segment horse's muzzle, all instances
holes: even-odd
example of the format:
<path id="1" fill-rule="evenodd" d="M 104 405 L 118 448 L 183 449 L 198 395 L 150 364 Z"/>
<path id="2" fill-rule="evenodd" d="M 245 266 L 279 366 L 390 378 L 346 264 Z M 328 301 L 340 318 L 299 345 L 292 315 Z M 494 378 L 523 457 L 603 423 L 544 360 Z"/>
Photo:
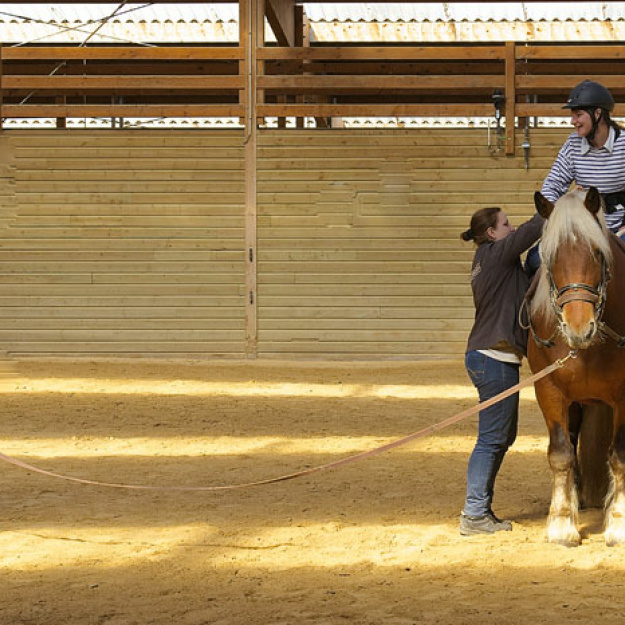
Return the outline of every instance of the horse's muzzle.
<path id="1" fill-rule="evenodd" d="M 585 349 L 591 346 L 597 335 L 598 325 L 594 319 L 580 327 L 573 328 L 570 324 L 563 320 L 560 325 L 560 330 L 569 347 L 572 349 Z"/>

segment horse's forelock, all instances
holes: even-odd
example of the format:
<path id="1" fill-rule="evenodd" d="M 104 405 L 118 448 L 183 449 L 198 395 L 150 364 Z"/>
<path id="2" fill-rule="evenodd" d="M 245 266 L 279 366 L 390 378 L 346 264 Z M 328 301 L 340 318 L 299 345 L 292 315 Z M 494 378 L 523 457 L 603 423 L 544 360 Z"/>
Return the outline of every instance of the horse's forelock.
<path id="1" fill-rule="evenodd" d="M 550 266 L 554 264 L 556 254 L 560 246 L 572 241 L 578 246 L 583 246 L 591 250 L 595 249 L 601 252 L 609 267 L 611 260 L 611 251 L 604 218 L 601 210 L 597 215 L 593 215 L 584 205 L 585 192 L 576 190 L 568 193 L 557 201 L 551 214 L 544 227 L 540 248 L 543 265 Z M 543 270 L 531 306 L 532 314 L 538 314 L 549 321 L 555 314 L 550 302 L 550 285 L 547 272 Z"/>
<path id="2" fill-rule="evenodd" d="M 568 193 L 557 201 L 551 215 L 545 224 L 541 244 L 541 254 L 544 262 L 548 265 L 553 264 L 557 251 L 561 245 L 572 242 L 577 246 L 582 246 L 600 251 L 609 263 L 611 259 L 611 252 L 604 218 L 601 212 L 594 216 L 584 205 L 585 192 L 576 190 Z"/>

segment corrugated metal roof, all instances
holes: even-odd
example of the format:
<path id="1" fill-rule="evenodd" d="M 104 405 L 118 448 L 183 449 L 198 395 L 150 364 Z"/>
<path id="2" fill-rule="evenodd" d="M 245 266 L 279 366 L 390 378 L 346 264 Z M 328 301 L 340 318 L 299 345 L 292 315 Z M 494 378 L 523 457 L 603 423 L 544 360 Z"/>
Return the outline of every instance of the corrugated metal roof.
<path id="1" fill-rule="evenodd" d="M 595 2 L 407 3 L 323 3 L 305 2 L 304 6 L 311 23 L 313 40 L 319 42 L 457 42 L 514 40 L 518 41 L 589 40 L 615 41 L 625 39 L 625 2 Z M 97 34 L 90 39 L 90 43 L 179 43 L 183 42 L 234 43 L 238 41 L 238 4 L 182 3 L 129 3 L 120 8 L 119 4 L 10 4 L 0 4 L 0 40 L 8 44 L 35 41 L 49 43 L 80 43 L 98 28 Z M 268 27 L 265 40 L 269 42 L 276 40 Z M 114 14 L 107 23 L 100 27 L 101 21 Z"/>
<path id="2" fill-rule="evenodd" d="M 366 21 L 370 22 L 479 21 L 543 21 L 616 20 L 625 19 L 625 3 L 621 2 L 450 2 L 401 2 L 325 3 L 303 2 L 309 20 L 324 22 Z M 34 18 L 47 22 L 90 22 L 117 13 L 117 20 L 124 22 L 226 22 L 238 20 L 238 3 L 161 3 L 153 4 L 145 3 L 128 3 L 120 9 L 118 3 L 86 4 L 37 4 L 9 3 L 0 5 L 0 16 L 11 14 L 21 19 Z"/>
<path id="3" fill-rule="evenodd" d="M 446 22 L 473 21 L 548 21 L 610 20 L 625 19 L 625 2 L 515 2 L 485 3 L 474 2 L 428 3 L 410 3 L 406 2 L 390 3 L 312 3 L 305 3 L 306 13 L 311 20 L 324 22 L 337 21 L 341 22 L 352 21 L 392 22 L 403 21 L 429 22 L 440 21 Z"/>

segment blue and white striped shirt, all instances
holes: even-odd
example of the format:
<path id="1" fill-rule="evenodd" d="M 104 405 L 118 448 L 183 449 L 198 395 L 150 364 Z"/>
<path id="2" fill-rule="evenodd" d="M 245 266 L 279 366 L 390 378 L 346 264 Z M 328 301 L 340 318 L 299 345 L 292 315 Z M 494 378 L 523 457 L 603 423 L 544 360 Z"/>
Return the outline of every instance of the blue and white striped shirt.
<path id="1" fill-rule="evenodd" d="M 591 146 L 587 139 L 574 133 L 569 136 L 563 145 L 550 171 L 543 184 L 542 194 L 553 203 L 568 191 L 572 182 L 583 188 L 595 187 L 603 194 L 625 190 L 625 131 L 621 131 L 617 139 L 615 129 L 611 127 L 608 139 L 605 145 L 597 149 Z M 622 225 L 625 214 L 625 207 L 619 204 L 613 213 L 605 215 L 607 227 L 616 231 Z"/>

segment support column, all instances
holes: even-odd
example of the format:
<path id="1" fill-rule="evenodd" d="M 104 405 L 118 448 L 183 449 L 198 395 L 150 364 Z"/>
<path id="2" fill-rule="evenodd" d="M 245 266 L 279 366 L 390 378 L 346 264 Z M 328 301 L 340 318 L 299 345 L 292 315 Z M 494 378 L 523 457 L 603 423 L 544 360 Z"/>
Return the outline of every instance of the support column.
<path id="1" fill-rule="evenodd" d="M 516 65 L 515 50 L 516 44 L 512 40 L 505 43 L 505 109 L 506 131 L 506 155 L 515 155 L 515 137 L 516 83 Z"/>
<path id="2" fill-rule="evenodd" d="M 2 78 L 3 74 L 2 51 L 2 45 L 0 42 L 0 130 L 2 130 L 3 124 L 2 109 L 3 99 Z"/>
<path id="3" fill-rule="evenodd" d="M 257 357 L 258 337 L 257 302 L 257 137 L 258 133 L 257 118 L 257 97 L 256 86 L 257 66 L 256 51 L 258 40 L 258 3 L 254 0 L 239 0 L 240 46 L 244 48 L 244 60 L 242 64 L 246 75 L 245 102 L 245 258 L 245 289 L 246 295 L 245 318 L 246 340 L 245 348 L 247 357 L 253 359 Z"/>

